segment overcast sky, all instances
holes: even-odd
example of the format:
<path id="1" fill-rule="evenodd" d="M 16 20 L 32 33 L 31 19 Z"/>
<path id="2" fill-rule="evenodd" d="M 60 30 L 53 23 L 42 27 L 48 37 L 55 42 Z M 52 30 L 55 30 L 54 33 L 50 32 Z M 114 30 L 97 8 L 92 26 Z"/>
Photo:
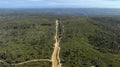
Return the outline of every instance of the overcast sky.
<path id="1" fill-rule="evenodd" d="M 0 0 L 0 8 L 120 8 L 120 0 Z"/>

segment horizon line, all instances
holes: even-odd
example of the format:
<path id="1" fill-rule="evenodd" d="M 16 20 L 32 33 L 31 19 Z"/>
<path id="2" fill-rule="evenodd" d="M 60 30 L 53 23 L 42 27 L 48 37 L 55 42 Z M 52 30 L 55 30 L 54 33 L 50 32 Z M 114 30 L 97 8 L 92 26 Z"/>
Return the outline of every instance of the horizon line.
<path id="1" fill-rule="evenodd" d="M 104 8 L 100 7 L 3 7 L 5 8 L 0 7 L 0 9 L 120 9 L 120 8 L 115 8 L 103 7 Z"/>

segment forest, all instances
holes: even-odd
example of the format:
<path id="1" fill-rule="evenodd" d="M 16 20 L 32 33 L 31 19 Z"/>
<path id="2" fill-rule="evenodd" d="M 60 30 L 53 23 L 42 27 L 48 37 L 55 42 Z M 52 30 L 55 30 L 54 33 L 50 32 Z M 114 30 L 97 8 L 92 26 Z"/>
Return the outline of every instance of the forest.
<path id="1" fill-rule="evenodd" d="M 30 60 L 35 59 L 48 59 L 52 56 L 51 55 L 53 49 L 53 45 L 54 39 L 53 41 L 54 29 L 54 19 L 40 17 L 38 16 L 0 16 L 0 60 L 3 60 L 7 62 L 7 64 L 3 64 L 1 63 L 0 65 L 7 66 L 5 65 L 10 65 L 15 63 L 19 63 L 21 62 Z M 46 65 L 46 61 L 45 63 L 41 63 L 43 66 L 43 64 Z M 36 64 L 33 66 L 38 65 L 40 63 Z M 41 67 L 43 67 L 42 65 Z"/>
<path id="2" fill-rule="evenodd" d="M 120 21 L 118 17 L 106 17 L 102 16 L 104 17 L 70 17 L 62 20 L 63 24 L 65 28 L 65 32 L 61 43 L 62 50 L 61 51 L 61 57 L 63 61 L 63 67 L 88 67 L 92 66 L 99 67 L 120 67 L 120 34 Z"/>
<path id="3" fill-rule="evenodd" d="M 1 15 L 0 18 L 0 60 L 7 62 L 5 63 L 0 62 L 0 67 L 47 67 L 51 67 L 51 62 L 34 62 L 28 63 L 21 65 L 15 66 L 11 65 L 14 64 L 30 60 L 37 59 L 50 59 L 53 49 L 55 30 L 55 21 L 58 17 L 64 26 L 64 30 L 60 44 L 61 49 L 60 54 L 61 61 L 62 65 L 62 67 L 88 67 L 92 66 L 99 67 L 120 67 L 120 17 L 108 16 L 102 16 L 92 17 L 80 16 L 62 15 L 42 14 L 37 15 L 33 15 L 29 14 L 23 15 L 15 14 L 17 15 Z"/>

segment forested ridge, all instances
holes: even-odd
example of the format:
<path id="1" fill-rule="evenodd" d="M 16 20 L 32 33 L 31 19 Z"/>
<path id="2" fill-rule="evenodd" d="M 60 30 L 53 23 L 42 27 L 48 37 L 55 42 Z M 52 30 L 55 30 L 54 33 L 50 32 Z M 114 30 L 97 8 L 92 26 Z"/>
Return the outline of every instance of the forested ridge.
<path id="1" fill-rule="evenodd" d="M 92 66 L 101 67 L 120 67 L 120 17 L 104 16 L 106 17 L 88 17 L 80 16 L 60 15 L 52 15 L 43 14 L 39 15 L 16 15 L 10 16 L 6 15 L 4 16 L 0 16 L 0 59 L 8 63 L 2 63 L 1 61 L 0 65 L 1 67 L 5 67 L 7 66 L 12 67 L 11 64 L 18 63 L 30 60 L 37 59 L 50 59 L 52 54 L 54 41 L 55 27 L 55 21 L 58 16 L 61 22 L 64 26 L 64 32 L 62 36 L 62 39 L 60 43 L 61 50 L 60 55 L 62 66 L 63 67 L 88 67 Z M 15 67 L 19 67 L 23 66 L 27 67 L 31 66 L 36 67 L 51 67 L 51 62 L 30 62 L 32 63 L 27 63 L 23 65 L 19 66 L 15 66 Z"/>

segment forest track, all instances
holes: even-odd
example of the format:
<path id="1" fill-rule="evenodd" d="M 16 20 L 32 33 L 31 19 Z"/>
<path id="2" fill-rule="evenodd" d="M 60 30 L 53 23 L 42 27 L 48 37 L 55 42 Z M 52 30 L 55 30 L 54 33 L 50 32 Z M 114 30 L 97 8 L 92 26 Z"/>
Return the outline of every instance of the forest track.
<path id="1" fill-rule="evenodd" d="M 16 66 L 18 65 L 21 65 L 32 62 L 45 61 L 51 62 L 51 60 L 47 59 L 35 59 L 33 60 L 27 61 L 15 64 L 10 64 Z"/>
<path id="2" fill-rule="evenodd" d="M 59 23 L 60 24 L 58 20 L 56 20 L 56 31 L 54 39 L 55 39 L 54 50 L 51 58 L 52 62 L 52 67 L 62 67 L 60 61 L 59 52 L 60 54 L 60 48 L 59 44 L 60 46 L 60 41 L 58 33 L 60 33 L 58 31 L 59 27 Z"/>
<path id="3" fill-rule="evenodd" d="M 1 60 L 0 59 L 0 63 L 4 63 L 9 65 L 10 64 L 5 61 Z"/>

